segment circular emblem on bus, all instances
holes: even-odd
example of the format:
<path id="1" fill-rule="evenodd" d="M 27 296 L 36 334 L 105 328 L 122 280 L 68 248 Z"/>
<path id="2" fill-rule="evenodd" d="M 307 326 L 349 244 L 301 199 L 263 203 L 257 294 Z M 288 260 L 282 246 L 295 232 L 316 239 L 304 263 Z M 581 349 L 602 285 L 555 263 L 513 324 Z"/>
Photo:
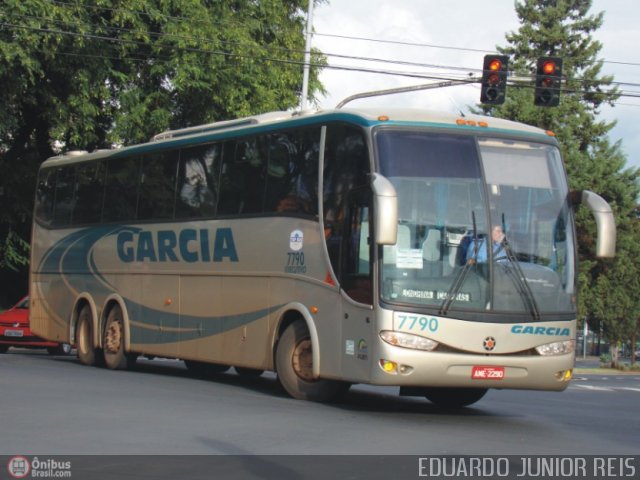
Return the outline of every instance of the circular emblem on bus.
<path id="1" fill-rule="evenodd" d="M 493 337 L 486 337 L 483 342 L 483 348 L 487 351 L 491 351 L 495 348 L 496 344 L 495 338 Z"/>
<path id="2" fill-rule="evenodd" d="M 300 251 L 303 247 L 304 236 L 302 230 L 295 230 L 291 232 L 289 240 L 290 249 L 294 251 Z"/>

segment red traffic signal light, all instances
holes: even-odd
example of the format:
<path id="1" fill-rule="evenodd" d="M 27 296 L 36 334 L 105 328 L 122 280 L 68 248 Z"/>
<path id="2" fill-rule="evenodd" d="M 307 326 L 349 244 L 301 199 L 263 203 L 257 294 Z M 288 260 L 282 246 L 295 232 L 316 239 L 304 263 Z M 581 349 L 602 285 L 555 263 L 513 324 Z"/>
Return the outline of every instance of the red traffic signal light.
<path id="1" fill-rule="evenodd" d="M 499 71 L 501 68 L 503 64 L 502 60 L 498 58 L 493 58 L 490 62 L 488 68 L 491 71 Z"/>
<path id="2" fill-rule="evenodd" d="M 556 65 L 556 60 L 547 59 L 542 61 L 542 72 L 546 75 L 551 75 L 555 74 L 557 66 Z"/>
<path id="3" fill-rule="evenodd" d="M 559 104 L 561 83 L 562 67 L 562 59 L 558 57 L 540 57 L 537 62 L 537 67 L 535 83 L 534 104 L 540 106 L 556 106 Z"/>
<path id="4" fill-rule="evenodd" d="M 485 55 L 483 65 L 483 70 L 481 82 L 481 95 L 480 102 L 486 104 L 502 104 L 505 99 L 507 81 L 508 63 L 508 57 L 504 55 Z"/>

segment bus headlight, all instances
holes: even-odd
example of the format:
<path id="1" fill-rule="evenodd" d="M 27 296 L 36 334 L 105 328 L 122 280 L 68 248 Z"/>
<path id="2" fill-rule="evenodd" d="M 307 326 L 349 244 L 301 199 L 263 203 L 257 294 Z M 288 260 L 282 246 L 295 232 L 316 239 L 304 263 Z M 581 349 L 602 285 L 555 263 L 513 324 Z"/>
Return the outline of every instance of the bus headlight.
<path id="1" fill-rule="evenodd" d="M 384 341 L 392 345 L 407 348 L 420 350 L 431 351 L 437 347 L 438 343 L 430 339 L 420 336 L 403 332 L 391 331 L 381 331 L 380 336 Z"/>
<path id="2" fill-rule="evenodd" d="M 542 356 L 546 356 L 561 355 L 572 353 L 575 351 L 575 340 L 566 340 L 547 344 L 536 347 L 536 351 Z"/>

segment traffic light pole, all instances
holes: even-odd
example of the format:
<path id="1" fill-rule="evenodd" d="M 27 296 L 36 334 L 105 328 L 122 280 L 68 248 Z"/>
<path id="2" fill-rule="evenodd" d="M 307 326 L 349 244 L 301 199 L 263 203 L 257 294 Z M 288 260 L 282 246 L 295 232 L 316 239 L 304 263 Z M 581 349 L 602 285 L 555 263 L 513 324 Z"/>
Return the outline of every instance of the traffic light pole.
<path id="1" fill-rule="evenodd" d="M 409 92 L 427 90 L 470 84 L 481 82 L 481 77 L 477 76 L 462 80 L 450 80 L 434 83 L 403 87 L 359 93 L 348 97 L 341 101 L 335 108 L 339 109 L 350 102 L 358 99 Z M 531 87 L 535 80 L 535 77 L 529 76 L 524 76 L 520 77 L 510 76 L 507 80 L 507 85 L 514 85 L 527 86 Z"/>
<path id="2" fill-rule="evenodd" d="M 467 84 L 476 83 L 480 81 L 480 77 L 470 77 L 469 79 L 461 80 L 449 80 L 441 82 L 419 85 L 389 89 L 366 92 L 361 93 L 350 96 L 341 101 L 335 108 L 339 109 L 348 103 L 354 100 L 365 98 L 401 93 L 417 91 L 434 89 Z"/>

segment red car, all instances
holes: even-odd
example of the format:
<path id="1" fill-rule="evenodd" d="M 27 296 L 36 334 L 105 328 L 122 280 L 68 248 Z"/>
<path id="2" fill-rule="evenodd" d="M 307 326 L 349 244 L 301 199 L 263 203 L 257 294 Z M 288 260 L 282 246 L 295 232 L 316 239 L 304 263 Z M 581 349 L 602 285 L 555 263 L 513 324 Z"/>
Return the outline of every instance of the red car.
<path id="1" fill-rule="evenodd" d="M 27 295 L 14 306 L 10 309 L 0 313 L 0 354 L 6 353 L 10 347 L 31 348 L 46 348 L 49 354 L 54 355 L 65 355 L 69 354 L 71 350 L 71 346 L 65 343 L 58 343 L 45 340 L 32 334 L 29 325 L 29 299 Z"/>

